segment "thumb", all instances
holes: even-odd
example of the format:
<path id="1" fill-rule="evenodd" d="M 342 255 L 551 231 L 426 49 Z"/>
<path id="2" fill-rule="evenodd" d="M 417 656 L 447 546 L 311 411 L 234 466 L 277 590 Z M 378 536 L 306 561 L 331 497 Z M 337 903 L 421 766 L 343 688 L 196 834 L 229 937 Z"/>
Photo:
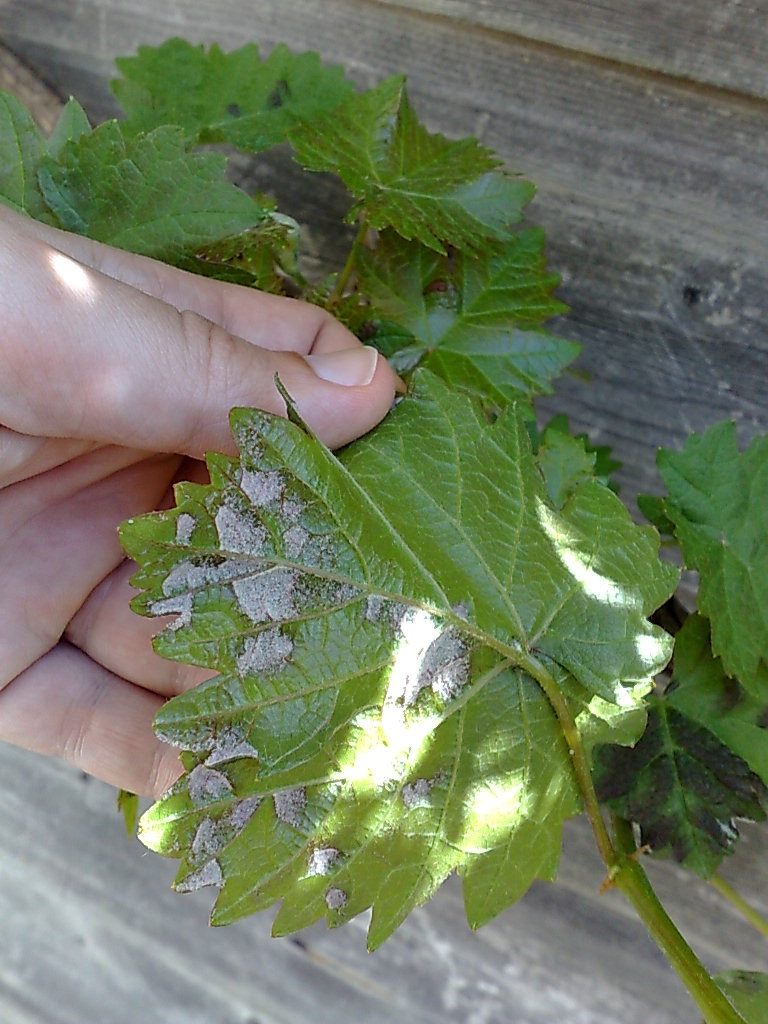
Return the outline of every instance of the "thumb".
<path id="1" fill-rule="evenodd" d="M 153 451 L 171 451 L 200 457 L 205 450 L 233 451 L 227 416 L 233 406 L 252 406 L 283 415 L 286 408 L 274 382 L 278 375 L 307 423 L 331 448 L 343 445 L 369 430 L 388 412 L 397 380 L 385 360 L 360 342 L 330 315 L 292 300 L 252 293 L 252 317 L 257 323 L 248 336 L 264 341 L 264 346 L 236 335 L 197 312 L 182 309 L 75 260 L 44 241 L 9 225 L 0 240 L 0 270 L 4 283 L 0 305 L 0 358 L 5 368 L 0 383 L 0 422 L 21 433 L 111 443 Z M 280 346 L 288 334 L 290 349 L 266 348 L 279 320 Z M 258 323 L 261 309 L 265 309 L 263 334 Z"/>

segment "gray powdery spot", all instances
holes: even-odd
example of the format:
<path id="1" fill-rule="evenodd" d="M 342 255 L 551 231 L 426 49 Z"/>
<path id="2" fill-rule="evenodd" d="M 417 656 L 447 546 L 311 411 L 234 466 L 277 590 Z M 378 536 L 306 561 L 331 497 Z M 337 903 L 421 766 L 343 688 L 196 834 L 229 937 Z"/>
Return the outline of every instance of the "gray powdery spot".
<path id="1" fill-rule="evenodd" d="M 308 863 L 308 876 L 324 876 L 330 874 L 339 861 L 340 857 L 339 851 L 335 848 L 327 846 L 321 846 L 313 848 L 310 853 Z"/>
<path id="2" fill-rule="evenodd" d="M 168 625 L 168 629 L 173 632 L 190 625 L 193 611 L 193 593 L 179 594 L 152 602 L 148 607 L 153 616 L 163 616 L 169 614 L 177 614 L 176 620 Z"/>
<path id="3" fill-rule="evenodd" d="M 239 607 L 248 618 L 256 624 L 271 621 L 281 622 L 292 617 L 297 613 L 292 598 L 297 579 L 297 572 L 279 565 L 259 573 L 250 575 L 234 582 L 233 588 Z"/>
<path id="4" fill-rule="evenodd" d="M 255 507 L 261 508 L 279 500 L 285 485 L 285 480 L 280 470 L 251 470 L 243 469 L 240 482 L 241 489 Z"/>
<path id="5" fill-rule="evenodd" d="M 201 868 L 173 885 L 175 889 L 179 893 L 191 892 L 207 886 L 221 887 L 223 883 L 223 876 L 221 867 L 217 860 L 213 859 L 209 861 Z"/>
<path id="6" fill-rule="evenodd" d="M 404 785 L 401 792 L 402 800 L 406 807 L 411 808 L 421 806 L 427 806 L 431 805 L 430 792 L 433 783 L 424 778 L 420 778 L 411 783 Z"/>
<path id="7" fill-rule="evenodd" d="M 243 758 L 249 758 L 258 759 L 259 755 L 257 750 L 252 746 L 239 730 L 231 728 L 221 729 L 216 733 L 216 742 L 205 762 L 207 766 L 212 767 L 228 761 Z"/>
<path id="8" fill-rule="evenodd" d="M 261 555 L 268 538 L 267 530 L 262 524 L 255 522 L 237 509 L 225 504 L 218 509 L 215 518 L 215 523 L 221 549 L 256 556 Z"/>
<path id="9" fill-rule="evenodd" d="M 284 668 L 293 650 L 293 642 L 289 636 L 277 627 L 261 631 L 255 636 L 245 638 L 243 650 L 237 659 L 237 667 L 240 675 L 255 674 L 262 672 L 274 673 Z"/>
<path id="10" fill-rule="evenodd" d="M 453 699 L 461 690 L 469 678 L 470 666 L 469 653 L 462 637 L 456 629 L 449 627 L 434 640 L 425 653 L 419 676 L 419 689 L 429 685 L 435 694 L 445 701 Z"/>
<path id="11" fill-rule="evenodd" d="M 385 603 L 385 598 L 378 594 L 371 594 L 366 598 L 365 617 L 367 621 L 374 623 L 380 619 Z"/>
<path id="12" fill-rule="evenodd" d="M 307 530 L 298 523 L 295 523 L 287 529 L 283 535 L 283 540 L 285 556 L 288 560 L 293 560 L 299 557 L 310 535 Z"/>
<path id="13" fill-rule="evenodd" d="M 239 833 L 248 823 L 258 809 L 262 802 L 262 798 L 257 795 L 251 795 L 238 801 L 232 809 L 227 818 L 227 824 L 234 828 L 236 833 Z"/>
<path id="14" fill-rule="evenodd" d="M 176 541 L 181 544 L 189 544 L 193 530 L 196 525 L 196 521 L 193 516 L 187 513 L 180 513 L 176 520 L 176 530 L 175 528 Z"/>
<path id="15" fill-rule="evenodd" d="M 346 906 L 348 898 L 345 891 L 337 887 L 330 887 L 325 894 L 325 901 L 328 908 L 332 910 L 337 910 L 342 909 Z"/>
<path id="16" fill-rule="evenodd" d="M 307 799 L 306 789 L 302 787 L 294 787 L 294 788 L 278 791 L 273 794 L 275 813 L 278 819 L 284 823 L 299 829 L 304 823 L 304 811 L 306 807 Z"/>
<path id="17" fill-rule="evenodd" d="M 233 791 L 231 783 L 225 774 L 217 770 L 201 764 L 195 766 L 188 775 L 187 786 L 193 804 L 199 805 L 216 801 L 231 795 Z"/>
<path id="18" fill-rule="evenodd" d="M 208 861 L 222 850 L 227 841 L 226 830 L 222 829 L 221 824 L 210 817 L 206 817 L 200 823 L 193 838 L 190 848 L 193 861 L 203 860 Z"/>

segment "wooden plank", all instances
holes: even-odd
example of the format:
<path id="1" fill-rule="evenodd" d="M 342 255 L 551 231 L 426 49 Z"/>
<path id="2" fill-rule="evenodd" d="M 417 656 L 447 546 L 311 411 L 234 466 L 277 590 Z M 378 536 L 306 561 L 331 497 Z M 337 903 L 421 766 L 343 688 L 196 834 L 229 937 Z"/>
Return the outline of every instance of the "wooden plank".
<path id="1" fill-rule="evenodd" d="M 568 826 L 561 876 L 556 885 L 535 885 L 522 902 L 476 933 L 464 921 L 459 881 L 453 878 L 426 907 L 420 909 L 372 956 L 364 951 L 365 916 L 334 932 L 318 924 L 293 939 L 271 939 L 269 912 L 220 930 L 205 923 L 212 896 L 205 891 L 182 897 L 168 890 L 174 866 L 126 838 L 115 809 L 114 791 L 63 764 L 4 745 L 0 747 L 4 826 L 0 838 L 0 1019 L 18 1024 L 126 1024 L 127 1020 L 177 1024 L 292 1024 L 364 1021 L 368 1024 L 440 1024 L 551 1023 L 557 1020 L 593 1024 L 621 1019 L 624 1024 L 677 1024 L 698 1019 L 684 991 L 617 892 L 598 893 L 603 873 L 583 820 Z M 666 863 L 650 865 L 663 897 L 711 968 L 763 964 L 762 937 L 749 931 L 708 885 Z M 729 872 L 767 909 L 768 858 L 764 832 L 753 831 Z"/>
<path id="2" fill-rule="evenodd" d="M 49 133 L 55 126 L 62 104 L 58 95 L 12 53 L 0 43 L 0 89 L 13 93 L 31 113 L 44 132 Z"/>
<path id="3" fill-rule="evenodd" d="M 730 89 L 768 99 L 768 4 L 761 0 L 746 4 L 736 0 L 674 0 L 563 0 L 515 0 L 515 4 L 505 0 L 375 0 L 389 7 L 451 18 L 544 43 L 702 83 Z"/>

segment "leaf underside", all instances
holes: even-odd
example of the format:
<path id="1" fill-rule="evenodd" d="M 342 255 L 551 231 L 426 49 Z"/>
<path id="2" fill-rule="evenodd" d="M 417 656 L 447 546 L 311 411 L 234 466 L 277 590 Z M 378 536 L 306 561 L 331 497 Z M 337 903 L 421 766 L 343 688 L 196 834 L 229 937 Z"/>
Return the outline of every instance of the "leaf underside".
<path id="1" fill-rule="evenodd" d="M 738 757 L 711 732 L 662 699 L 652 699 L 649 704 L 648 724 L 639 742 L 631 749 L 615 746 L 601 747 L 597 753 L 595 771 L 596 788 L 600 799 L 624 818 L 639 825 L 642 844 L 648 846 L 653 853 L 670 856 L 706 879 L 716 870 L 725 855 L 732 853 L 738 833 L 733 819 L 764 820 L 768 789 L 742 758 Z"/>
<path id="2" fill-rule="evenodd" d="M 219 887 L 212 920 L 222 924 L 282 900 L 273 928 L 279 933 L 295 930 L 324 915 L 333 926 L 372 906 L 369 945 L 375 947 L 454 870 L 463 876 L 468 920 L 479 926 L 521 895 L 535 877 L 552 878 L 557 866 L 562 821 L 580 809 L 569 756 L 551 707 L 525 667 L 542 666 L 565 691 L 586 743 L 635 741 L 644 724 L 642 696 L 669 655 L 668 638 L 645 619 L 673 588 L 677 573 L 657 560 L 655 531 L 637 527 L 612 492 L 592 479 L 576 485 L 561 509 L 553 508 L 522 423 L 511 409 L 490 425 L 480 407 L 420 370 L 411 393 L 373 434 L 334 457 L 300 424 L 252 410 L 236 410 L 231 417 L 241 457 L 209 456 L 210 486 L 179 485 L 176 509 L 124 524 L 123 544 L 138 564 L 136 609 L 146 614 L 176 614 L 176 621 L 156 639 L 157 650 L 166 657 L 217 669 L 219 676 L 166 704 L 157 718 L 158 735 L 185 749 L 186 775 L 141 821 L 143 842 L 162 853 L 181 858 L 176 888 Z"/>

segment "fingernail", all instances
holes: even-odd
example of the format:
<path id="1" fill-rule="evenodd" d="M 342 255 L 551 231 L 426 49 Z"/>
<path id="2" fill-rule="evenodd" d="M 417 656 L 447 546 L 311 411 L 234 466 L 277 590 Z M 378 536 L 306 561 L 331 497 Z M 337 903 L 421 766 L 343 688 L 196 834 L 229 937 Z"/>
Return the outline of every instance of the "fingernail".
<path id="1" fill-rule="evenodd" d="M 378 362 L 378 351 L 370 346 L 364 346 L 304 356 L 306 361 L 317 376 L 326 381 L 347 386 L 366 386 L 371 382 L 375 374 Z"/>

